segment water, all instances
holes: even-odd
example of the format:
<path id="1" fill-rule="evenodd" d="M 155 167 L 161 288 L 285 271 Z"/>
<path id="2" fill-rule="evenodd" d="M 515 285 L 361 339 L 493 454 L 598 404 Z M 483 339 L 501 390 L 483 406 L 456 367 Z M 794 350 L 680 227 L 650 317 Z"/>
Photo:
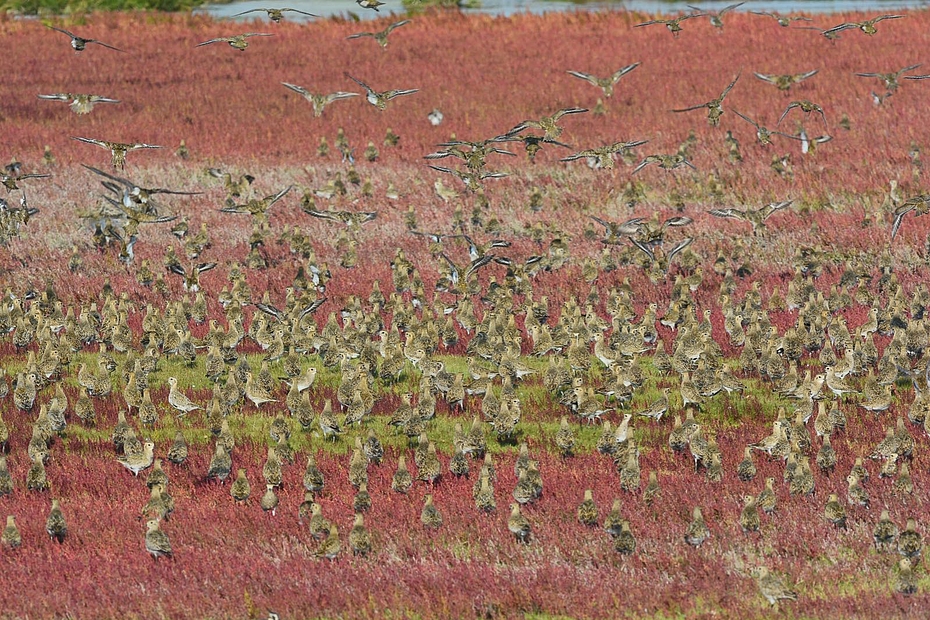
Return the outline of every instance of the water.
<path id="1" fill-rule="evenodd" d="M 689 11 L 688 3 L 708 10 L 724 8 L 731 2 L 704 3 L 693 0 L 660 1 L 656 0 L 633 0 L 569 2 L 564 0 L 481 0 L 481 7 L 476 9 L 465 9 L 464 13 L 477 13 L 495 15 L 510 15 L 523 12 L 536 13 L 555 11 L 598 10 L 633 10 L 648 13 L 676 13 Z M 395 13 L 403 14 L 404 10 L 400 0 L 387 0 L 385 5 L 380 7 L 380 12 L 362 8 L 351 0 L 238 0 L 228 4 L 205 5 L 196 12 L 204 12 L 218 18 L 229 18 L 243 11 L 266 7 L 289 7 L 324 17 L 350 17 L 350 13 L 361 19 L 371 19 Z M 738 11 L 762 11 L 788 13 L 794 11 L 802 11 L 812 13 L 829 13 L 857 11 L 878 13 L 910 8 L 927 8 L 928 0 L 767 0 L 758 2 L 746 2 Z M 284 18 L 297 21 L 311 19 L 295 13 L 287 13 Z M 237 19 L 253 19 L 264 14 L 254 13 Z"/>

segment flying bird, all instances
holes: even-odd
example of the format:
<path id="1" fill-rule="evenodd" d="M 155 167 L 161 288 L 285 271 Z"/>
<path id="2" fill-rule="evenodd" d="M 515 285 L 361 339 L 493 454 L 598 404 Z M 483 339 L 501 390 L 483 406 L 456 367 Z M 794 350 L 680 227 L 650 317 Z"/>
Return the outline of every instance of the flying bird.
<path id="1" fill-rule="evenodd" d="M 375 91 L 362 81 L 346 73 L 345 76 L 354 81 L 367 91 L 366 100 L 381 111 L 386 110 L 387 102 L 397 97 L 416 93 L 420 89 L 391 90 L 380 92 Z"/>
<path id="2" fill-rule="evenodd" d="M 284 12 L 291 12 L 310 17 L 319 17 L 318 15 L 291 8 L 257 8 L 244 11 L 236 14 L 231 17 L 236 17 L 257 12 L 264 12 L 267 14 L 268 18 L 277 23 L 281 22 L 284 18 Z"/>
<path id="3" fill-rule="evenodd" d="M 682 29 L 681 22 L 687 19 L 691 18 L 704 16 L 704 13 L 692 13 L 678 16 L 678 17 L 670 19 L 656 19 L 637 24 L 633 27 L 642 27 L 650 25 L 661 24 L 665 25 L 676 38 Z"/>
<path id="4" fill-rule="evenodd" d="M 871 19 L 858 22 L 846 22 L 824 31 L 824 35 L 837 33 L 844 30 L 852 28 L 857 28 L 867 35 L 874 35 L 877 31 L 875 24 L 886 19 L 894 19 L 903 18 L 905 15 L 895 14 L 884 14 Z"/>
<path id="5" fill-rule="evenodd" d="M 350 40 L 366 37 L 371 37 L 375 39 L 382 49 L 386 49 L 388 42 L 388 37 L 392 31 L 411 22 L 409 19 L 405 19 L 398 22 L 394 22 L 382 30 L 377 32 L 361 32 L 350 35 L 346 38 Z"/>
<path id="6" fill-rule="evenodd" d="M 528 128 L 538 129 L 544 131 L 544 140 L 556 140 L 561 134 L 563 130 L 558 124 L 559 119 L 566 115 L 588 112 L 588 109 L 574 107 L 561 109 L 550 116 L 545 116 L 537 120 L 525 120 L 520 123 L 507 132 L 503 137 L 510 137 Z"/>
<path id="7" fill-rule="evenodd" d="M 765 74 L 754 72 L 754 76 L 777 87 L 779 90 L 788 91 L 793 85 L 805 80 L 817 74 L 819 70 L 813 70 L 805 73 L 779 75 L 771 74 Z"/>
<path id="8" fill-rule="evenodd" d="M 725 7 L 718 11 L 707 11 L 691 5 L 687 7 L 697 12 L 701 15 L 709 17 L 711 24 L 716 28 L 722 29 L 724 25 L 722 19 L 725 14 L 736 9 L 746 3 L 744 2 L 740 2 Z"/>
<path id="9" fill-rule="evenodd" d="M 695 110 L 706 107 L 708 111 L 707 115 L 710 126 L 718 126 L 720 118 L 724 112 L 721 104 L 739 79 L 741 74 L 738 74 L 728 85 L 718 97 L 707 102 L 680 109 L 674 109 L 671 111 L 677 113 Z"/>
<path id="10" fill-rule="evenodd" d="M 122 52 L 123 50 L 110 45 L 95 39 L 85 38 L 76 35 L 66 30 L 50 25 L 48 27 L 58 32 L 65 34 L 71 38 L 71 46 L 76 52 L 80 52 L 85 49 L 87 44 L 94 43 L 113 50 Z"/>
<path id="11" fill-rule="evenodd" d="M 797 100 L 789 103 L 776 124 L 777 126 L 783 120 L 791 109 L 798 108 L 809 115 L 810 113 L 815 112 L 819 113 L 822 118 L 825 128 L 827 124 L 824 113 L 823 108 L 819 105 L 808 100 Z"/>
<path id="12" fill-rule="evenodd" d="M 194 47 L 200 47 L 214 43 L 223 42 L 227 43 L 232 47 L 240 51 L 245 51 L 249 44 L 247 39 L 251 37 L 259 36 L 263 37 L 274 36 L 270 33 L 246 33 L 229 37 L 219 37 L 198 44 Z"/>
<path id="13" fill-rule="evenodd" d="M 804 21 L 809 22 L 814 20 L 807 17 L 799 16 L 785 16 L 775 12 L 751 11 L 752 14 L 763 16 L 771 17 L 776 20 L 779 26 L 788 28 L 793 21 Z"/>
<path id="14" fill-rule="evenodd" d="M 612 97 L 614 87 L 622 77 L 636 68 L 642 63 L 636 62 L 621 68 L 606 78 L 600 78 L 591 74 L 571 70 L 567 71 L 570 75 L 584 80 L 595 86 L 601 88 L 606 98 Z"/>
<path id="15" fill-rule="evenodd" d="M 326 106 L 335 101 L 352 97 L 358 96 L 359 93 L 339 91 L 323 95 L 312 93 L 300 86 L 284 82 L 281 82 L 284 86 L 293 91 L 298 93 L 311 103 L 315 117 L 320 117 Z"/>
<path id="16" fill-rule="evenodd" d="M 654 164 L 665 170 L 670 170 L 685 166 L 692 168 L 694 170 L 698 169 L 680 153 L 674 154 L 656 154 L 645 157 L 634 169 L 631 174 L 634 174 L 649 165 Z"/>
<path id="17" fill-rule="evenodd" d="M 95 104 L 100 103 L 120 103 L 120 100 L 104 97 L 98 95 L 88 94 L 56 93 L 54 94 L 38 94 L 37 97 L 44 100 L 53 100 L 70 102 L 70 108 L 75 114 L 82 115 L 91 112 Z"/>
<path id="18" fill-rule="evenodd" d="M 125 159 L 128 152 L 140 149 L 155 149 L 164 147 L 157 145 L 152 145 L 145 143 L 122 143 L 105 141 L 81 137 L 73 137 L 71 138 L 82 142 L 99 146 L 110 151 L 112 158 L 112 164 L 115 169 L 123 170 L 125 167 Z"/>

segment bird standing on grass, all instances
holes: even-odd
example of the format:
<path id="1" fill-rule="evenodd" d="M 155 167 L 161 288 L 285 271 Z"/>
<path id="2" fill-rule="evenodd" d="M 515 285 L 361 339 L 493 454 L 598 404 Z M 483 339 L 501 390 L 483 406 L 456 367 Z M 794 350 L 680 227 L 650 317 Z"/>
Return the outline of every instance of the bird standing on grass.
<path id="1" fill-rule="evenodd" d="M 145 547 L 155 560 L 163 556 L 172 557 L 172 548 L 167 534 L 160 529 L 160 521 L 157 519 L 153 519 L 146 522 Z"/>
<path id="2" fill-rule="evenodd" d="M 517 541 L 526 544 L 530 542 L 532 528 L 528 520 L 520 513 L 520 505 L 517 503 L 511 503 L 511 514 L 508 520 L 508 529 L 515 537 Z"/>
<path id="3" fill-rule="evenodd" d="M 3 545 L 11 549 L 17 548 L 22 545 L 21 535 L 16 525 L 14 515 L 7 515 L 6 525 L 3 531 L 1 540 Z"/>
<path id="4" fill-rule="evenodd" d="M 797 600 L 797 593 L 792 590 L 787 586 L 782 578 L 770 572 L 768 568 L 764 566 L 760 566 L 752 569 L 751 573 L 755 580 L 762 596 L 773 606 L 777 605 L 779 600 Z"/>
<path id="5" fill-rule="evenodd" d="M 46 530 L 49 535 L 59 543 L 63 543 L 68 531 L 67 525 L 64 516 L 60 507 L 60 499 L 52 499 L 52 503 L 50 511 L 46 521 Z"/>
<path id="6" fill-rule="evenodd" d="M 169 387 L 169 393 L 167 399 L 169 404 L 174 408 L 181 412 L 177 417 L 182 417 L 192 411 L 203 408 L 194 403 L 182 392 L 177 387 L 178 380 L 173 376 L 168 378 Z"/>

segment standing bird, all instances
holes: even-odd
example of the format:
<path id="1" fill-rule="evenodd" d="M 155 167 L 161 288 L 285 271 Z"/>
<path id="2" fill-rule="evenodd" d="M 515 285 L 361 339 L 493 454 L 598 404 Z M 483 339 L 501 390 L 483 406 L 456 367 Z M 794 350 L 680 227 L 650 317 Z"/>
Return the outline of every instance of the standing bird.
<path id="1" fill-rule="evenodd" d="M 635 551 L 636 545 L 636 540 L 631 530 L 629 521 L 624 519 L 620 524 L 620 530 L 614 541 L 614 547 L 617 552 L 623 555 L 630 555 Z"/>
<path id="2" fill-rule="evenodd" d="M 314 555 L 319 559 L 325 558 L 332 560 L 336 558 L 341 551 L 341 543 L 338 532 L 338 527 L 334 524 L 332 524 L 326 537 L 321 543 Z"/>
<path id="3" fill-rule="evenodd" d="M 230 488 L 230 494 L 235 501 L 239 503 L 244 503 L 249 499 L 251 487 L 246 475 L 246 470 L 240 467 L 237 471 L 237 475 L 236 479 L 232 484 Z"/>
<path id="4" fill-rule="evenodd" d="M 349 544 L 354 555 L 368 555 L 372 549 L 372 544 L 371 535 L 364 523 L 364 516 L 360 513 L 356 513 L 354 519 L 354 523 L 349 535 Z"/>
<path id="5" fill-rule="evenodd" d="M 194 47 L 200 47 L 214 43 L 223 42 L 227 43 L 232 47 L 240 51 L 245 51 L 249 44 L 247 39 L 251 37 L 260 36 L 264 37 L 273 36 L 271 33 L 246 33 L 229 37 L 219 37 L 198 44 Z"/>
<path id="6" fill-rule="evenodd" d="M 168 537 L 166 533 L 160 529 L 160 522 L 157 518 L 147 521 L 146 526 L 147 530 L 145 536 L 145 547 L 155 560 L 163 556 L 172 557 L 172 548 Z"/>
<path id="7" fill-rule="evenodd" d="M 410 19 L 405 19 L 398 22 L 394 22 L 382 30 L 377 32 L 361 32 L 350 35 L 345 39 L 356 39 L 366 37 L 371 37 L 375 39 L 382 49 L 386 49 L 388 42 L 388 37 L 393 30 L 410 23 Z"/>
<path id="8" fill-rule="evenodd" d="M 21 544 L 21 535 L 16 525 L 14 515 L 7 515 L 6 525 L 3 531 L 1 541 L 4 546 L 13 549 L 18 548 Z"/>
<path id="9" fill-rule="evenodd" d="M 601 88 L 604 94 L 605 98 L 610 98 L 616 85 L 623 76 L 635 69 L 642 63 L 636 62 L 621 68 L 606 78 L 600 78 L 591 74 L 571 70 L 567 71 L 570 75 L 586 81 L 595 86 Z"/>
<path id="10" fill-rule="evenodd" d="M 751 573 L 756 582 L 760 592 L 772 606 L 776 606 L 779 600 L 797 600 L 797 594 L 787 586 L 782 578 L 770 572 L 768 568 L 764 566 L 760 566 L 752 569 Z"/>
<path id="11" fill-rule="evenodd" d="M 352 80 L 365 89 L 367 101 L 376 107 L 380 111 L 386 110 L 387 102 L 397 97 L 416 93 L 420 89 L 390 90 L 380 92 L 376 92 L 365 83 L 345 72 L 345 76 Z"/>
<path id="12" fill-rule="evenodd" d="M 231 455 L 227 452 L 222 443 L 217 442 L 214 455 L 211 459 L 206 476 L 207 479 L 217 479 L 222 482 L 228 477 L 231 471 L 232 463 Z"/>
<path id="13" fill-rule="evenodd" d="M 58 32 L 65 34 L 71 38 L 71 45 L 75 52 L 80 52 L 84 50 L 87 44 L 94 43 L 115 51 L 124 51 L 95 39 L 85 38 L 76 35 L 66 30 L 49 25 L 48 27 Z"/>
<path id="14" fill-rule="evenodd" d="M 847 520 L 845 507 L 840 503 L 837 493 L 831 493 L 826 504 L 824 514 L 826 519 L 836 527 L 841 528 L 845 530 L 847 526 Z"/>
<path id="15" fill-rule="evenodd" d="M 579 506 L 577 512 L 578 521 L 582 524 L 588 526 L 593 526 L 597 525 L 598 517 L 598 509 L 593 499 L 593 493 L 591 489 L 584 490 L 584 497 L 582 502 Z"/>
<path id="16" fill-rule="evenodd" d="M 169 376 L 168 381 L 170 387 L 167 399 L 169 404 L 174 408 L 180 411 L 177 417 L 182 417 L 192 411 L 203 408 L 194 403 L 182 392 L 177 388 L 177 380 L 174 376 Z"/>
<path id="17" fill-rule="evenodd" d="M 511 503 L 511 514 L 508 520 L 508 529 L 515 537 L 517 541 L 525 544 L 529 543 L 532 529 L 530 524 L 526 517 L 521 514 L 519 503 Z"/>
<path id="18" fill-rule="evenodd" d="M 65 519 L 61 509 L 59 499 L 53 499 L 50 511 L 46 521 L 46 532 L 59 543 L 63 543 L 68 531 Z"/>
<path id="19" fill-rule="evenodd" d="M 424 505 L 421 514 L 421 522 L 425 527 L 432 528 L 440 528 L 443 520 L 440 512 L 434 503 L 432 494 L 428 494 L 425 496 Z"/>
<path id="20" fill-rule="evenodd" d="M 700 507 L 695 507 L 693 511 L 693 516 L 692 520 L 689 524 L 684 537 L 686 542 L 690 545 L 695 546 L 699 546 L 710 537 L 710 531 L 705 521 Z"/>
<path id="21" fill-rule="evenodd" d="M 359 93 L 339 91 L 327 94 L 318 94 L 312 93 L 303 87 L 285 82 L 281 82 L 285 87 L 299 94 L 312 104 L 314 117 L 320 117 L 326 106 L 335 101 L 358 96 Z"/>

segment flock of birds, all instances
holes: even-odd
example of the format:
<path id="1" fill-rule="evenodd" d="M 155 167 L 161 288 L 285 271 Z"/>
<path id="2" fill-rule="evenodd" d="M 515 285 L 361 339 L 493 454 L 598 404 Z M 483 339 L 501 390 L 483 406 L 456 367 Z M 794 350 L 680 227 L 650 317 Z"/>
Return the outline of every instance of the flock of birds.
<path id="1" fill-rule="evenodd" d="M 479 141 L 450 140 L 425 156 L 428 162 L 458 159 L 463 167 L 429 166 L 459 178 L 478 206 L 467 216 L 461 195 L 436 181 L 437 195 L 456 204 L 450 231 L 422 231 L 413 208 L 404 217 L 408 232 L 427 243 L 437 276 L 431 293 L 419 267 L 398 247 L 390 263 L 390 292 L 373 280 L 367 300 L 352 295 L 322 323 L 316 320 L 330 281 L 358 264 L 359 234 L 377 212 L 317 208 L 317 202 L 372 190 L 354 170 L 355 154 L 342 134 L 336 143 L 350 170 L 300 197 L 302 211 L 342 228 L 336 240 L 340 270 L 318 260 L 311 238 L 295 227 L 283 230 L 277 239 L 298 259 L 297 272 L 278 309 L 270 291 L 252 292 L 247 274 L 268 267 L 269 210 L 295 188 L 257 195 L 254 177 L 211 169 L 227 193 L 222 212 L 250 216 L 253 230 L 244 264 L 229 264 L 223 291 L 204 291 L 199 276 L 218 265 L 198 260 L 212 242 L 205 224 L 196 232 L 161 204 L 161 195 L 192 195 L 200 192 L 145 187 L 124 176 L 127 153 L 161 146 L 73 137 L 111 152 L 113 172 L 85 165 L 105 189 L 102 208 L 87 215 L 97 248 L 114 245 L 141 285 L 160 291 L 165 304 L 138 307 L 127 294 L 107 285 L 96 300 L 73 303 L 50 288 L 28 294 L 7 289 L 0 304 L 0 331 L 17 352 L 13 385 L 0 380 L 4 408 L 37 413 L 30 428 L 11 429 L 0 417 L 0 446 L 19 449 L 26 437 L 30 467 L 24 479 L 28 491 L 49 491 L 46 463 L 54 459 L 56 438 L 75 422 L 92 426 L 100 399 L 121 398 L 126 404 L 111 432 L 117 463 L 145 481 L 152 494 L 145 507 L 145 549 L 156 558 L 172 555 L 171 540 L 162 526 L 174 509 L 165 461 L 182 467 L 190 451 L 180 431 L 162 458 L 153 442 L 140 438 L 169 409 L 188 421 L 199 415 L 214 439 L 206 480 L 230 481 L 231 502 L 247 503 L 253 492 L 246 469 L 233 467 L 236 441 L 227 418 L 245 413 L 273 416 L 259 504 L 275 512 L 283 469 L 293 463 L 292 432 L 316 433 L 326 441 L 355 442 L 345 472 L 355 491 L 355 519 L 345 540 L 317 500 L 327 485 L 311 451 L 305 458 L 305 500 L 296 510 L 319 545 L 316 557 L 334 559 L 347 547 L 355 554 L 377 553 L 363 515 L 370 506 L 368 471 L 386 458 L 385 448 L 369 423 L 379 399 L 400 386 L 412 387 L 390 413 L 390 425 L 415 444 L 412 472 L 403 453 L 397 457 L 391 488 L 405 495 L 418 481 L 431 487 L 449 475 L 464 478 L 479 461 L 472 492 L 477 514 L 496 512 L 500 482 L 493 458 L 494 444 L 519 446 L 507 528 L 519 542 L 531 543 L 534 527 L 524 508 L 543 499 L 543 475 L 528 443 L 551 441 L 566 460 L 576 452 L 578 424 L 602 424 L 596 450 L 614 462 L 623 494 L 603 519 L 588 489 L 576 512 L 581 524 L 604 527 L 618 553 L 635 553 L 637 540 L 623 512 L 623 501 L 655 502 L 662 492 L 657 471 L 648 472 L 645 486 L 635 425 L 667 425 L 667 446 L 713 482 L 734 475 L 748 485 L 755 481 L 758 453 L 784 465 L 783 489 L 792 496 L 810 497 L 843 458 L 832 438 L 858 432 L 850 409 L 900 412 L 880 442 L 854 459 L 845 494 L 830 493 L 822 507 L 825 522 L 846 529 L 849 508 L 873 522 L 875 548 L 899 556 L 891 565 L 895 591 L 916 592 L 922 541 L 916 517 L 900 528 L 884 509 L 876 520 L 874 507 L 915 493 L 909 465 L 918 448 L 911 427 L 930 433 L 930 328 L 924 318 L 930 293 L 923 283 L 906 292 L 886 255 L 876 271 L 868 261 L 836 266 L 817 248 L 798 248 L 787 289 L 763 298 L 760 281 L 740 287 L 754 243 L 764 243 L 768 218 L 793 204 L 789 199 L 754 208 L 714 208 L 709 215 L 748 221 L 754 234 L 714 259 L 693 251 L 690 216 L 614 221 L 595 215 L 584 234 L 603 245 L 599 258 L 586 258 L 580 272 L 591 288 L 586 297 L 571 296 L 554 312 L 533 287 L 537 274 L 562 271 L 567 281 L 573 261 L 565 238 L 540 226 L 531 230 L 541 252 L 521 260 L 504 252 L 512 243 L 491 224 L 484 182 L 507 174 L 485 170 L 488 156 L 515 156 L 505 146 L 521 142 L 531 159 L 543 146 L 562 146 L 563 118 L 589 111 L 575 106 L 520 123 L 497 136 Z M 742 462 L 725 464 L 707 409 L 718 409 L 727 394 L 745 391 L 747 380 L 783 404 L 769 434 L 746 446 Z M 617 159 L 670 170 L 692 166 L 686 150 L 633 157 L 642 139 L 582 150 L 562 158 L 609 170 Z M 563 414 L 553 438 L 530 437 L 522 425 L 521 386 L 540 380 Z M 143 225 L 170 224 L 179 244 L 164 251 L 164 273 L 182 277 L 184 296 L 176 299 L 157 268 L 133 255 Z M 14 160 L 1 178 L 9 193 L 20 191 L 20 207 L 0 198 L 4 238 L 8 243 L 39 210 L 29 205 L 22 182 L 50 175 L 25 172 Z M 738 526 L 746 533 L 759 532 L 763 517 L 774 519 L 780 490 L 771 476 L 745 498 Z M 606 290 L 597 286 L 600 275 L 637 265 L 654 281 L 671 283 L 667 303 L 646 303 L 627 278 Z M 165 359 L 213 390 L 208 402 L 197 403 L 170 375 L 164 404 L 152 400 Z M 693 294 L 705 285 L 705 265 L 718 281 L 724 332 L 715 338 L 710 309 L 700 310 Z M 771 604 L 798 596 L 783 577 L 760 565 L 751 571 L 762 594 Z M 38 98 L 68 102 L 77 115 L 118 100 L 91 94 L 55 93 Z M 719 125 L 725 99 L 741 78 L 737 73 L 716 99 L 674 110 L 675 114 L 704 109 L 711 126 Z M 352 91 L 318 94 L 292 83 L 282 84 L 311 102 L 316 117 L 335 101 L 360 95 Z M 893 198 L 895 235 L 905 214 L 930 211 L 930 196 Z M 716 28 L 737 3 L 717 12 L 702 11 L 636 25 L 664 24 L 677 36 L 686 18 L 709 17 Z M 569 70 L 610 97 L 620 80 L 640 65 L 633 62 L 605 78 Z M 698 547 L 711 535 L 700 506 L 695 506 L 682 541 Z M 377 109 L 418 89 L 377 90 L 347 73 Z M 856 74 L 881 80 L 889 97 L 903 79 L 924 79 L 914 64 L 895 72 Z M 810 148 L 831 138 L 773 132 L 735 109 L 764 145 L 777 134 L 804 141 Z M 67 542 L 66 513 L 59 499 L 53 499 L 46 526 L 50 537 Z M 852 28 L 871 36 L 880 22 L 905 16 L 884 15 L 823 30 L 828 39 Z M 437 411 L 472 419 L 457 423 L 451 440 L 430 435 Z M 427 493 L 421 513 L 424 527 L 442 528 L 442 508 Z M 794 75 L 754 74 L 785 92 L 817 70 Z M 340 378 L 320 409 L 311 404 L 324 392 L 315 379 L 323 367 Z M 827 120 L 822 107 L 805 99 L 789 102 L 778 123 L 795 110 Z M 117 47 L 52 26 L 67 36 L 78 53 L 92 43 L 116 51 Z M 14 515 L 9 516 L 1 540 L 12 549 L 22 544 Z M 259 32 L 210 39 L 244 51 Z M 442 353 L 464 349 L 468 369 L 450 372 Z M 0 454 L 0 496 L 19 486 Z M 372 37 L 382 47 L 407 18 L 379 32 L 362 32 L 348 38 Z M 796 311 L 794 323 L 779 332 L 769 315 Z M 836 270 L 842 277 L 827 291 L 817 284 L 820 274 Z M 845 311 L 865 307 L 865 322 L 849 325 Z M 901 377 L 913 383 L 913 402 L 905 406 Z M 452 443 L 452 454 L 444 466 L 436 446 Z M 208 322 L 204 338 L 193 337 L 190 325 Z M 768 14 L 784 26 L 806 18 Z M 263 9 L 274 22 L 293 9 Z M 872 475 L 893 480 L 890 487 L 871 486 Z M 650 385 L 659 389 L 658 399 L 642 405 Z M 79 396 L 69 399 L 62 386 L 77 383 Z M 83 270 L 77 247 L 68 268 Z M 261 350 L 258 366 L 243 351 Z M 452 258 L 464 244 L 468 262 Z M 377 11 L 377 0 L 356 0 Z M 215 300 L 224 316 L 208 313 Z M 141 332 L 129 326 L 141 314 Z"/>

